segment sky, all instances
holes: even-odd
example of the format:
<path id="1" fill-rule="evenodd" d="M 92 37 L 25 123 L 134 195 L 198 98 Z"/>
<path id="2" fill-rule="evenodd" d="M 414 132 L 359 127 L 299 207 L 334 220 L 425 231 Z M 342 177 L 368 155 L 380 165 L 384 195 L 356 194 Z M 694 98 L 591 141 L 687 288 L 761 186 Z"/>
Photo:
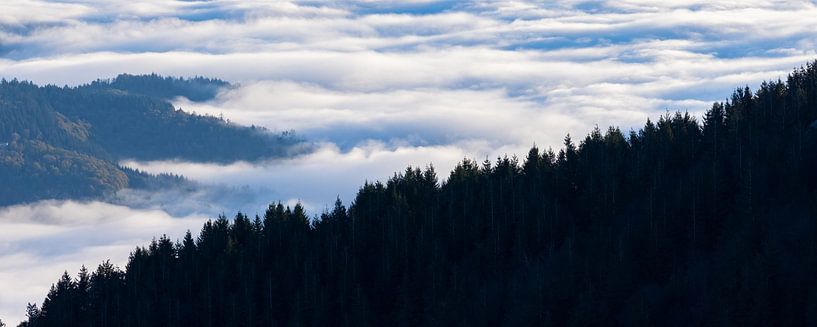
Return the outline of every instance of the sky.
<path id="1" fill-rule="evenodd" d="M 434 166 L 441 178 L 462 158 L 482 160 L 503 155 L 524 155 L 532 145 L 557 150 L 566 134 L 581 138 L 595 127 L 617 126 L 626 131 L 669 111 L 689 112 L 698 115 L 742 86 L 785 77 L 793 69 L 815 59 L 817 4 L 813 1 L 684 1 L 662 0 L 588 1 L 477 1 L 417 0 L 259 1 L 7 0 L 0 2 L 0 78 L 30 80 L 40 84 L 75 85 L 123 73 L 222 78 L 238 85 L 204 104 L 176 98 L 173 105 L 186 111 L 222 115 L 233 122 L 263 126 L 275 131 L 292 130 L 317 146 L 314 153 L 266 162 L 219 165 L 172 161 L 156 162 L 125 161 L 121 164 L 153 172 L 176 172 L 209 187 L 194 194 L 146 194 L 126 189 L 117 200 L 92 202 L 50 201 L 0 208 L 0 319 L 13 324 L 22 319 L 26 302 L 41 302 L 49 287 L 64 270 L 74 275 L 81 265 L 94 267 L 105 259 L 123 267 L 132 248 L 165 234 L 174 239 L 220 213 L 261 213 L 268 202 L 303 203 L 312 214 L 318 214 L 338 197 L 349 203 L 363 181 L 383 180 L 408 166 Z"/>

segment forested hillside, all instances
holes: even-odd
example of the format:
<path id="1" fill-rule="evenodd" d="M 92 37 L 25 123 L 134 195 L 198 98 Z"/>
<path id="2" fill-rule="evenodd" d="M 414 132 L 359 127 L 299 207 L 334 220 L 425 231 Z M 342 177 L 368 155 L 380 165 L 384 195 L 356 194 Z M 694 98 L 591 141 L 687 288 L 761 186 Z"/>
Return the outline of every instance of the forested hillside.
<path id="1" fill-rule="evenodd" d="M 164 77 L 156 74 L 144 75 L 121 74 L 112 80 L 98 80 L 86 85 L 81 86 L 82 89 L 103 90 L 108 90 L 113 89 L 120 90 L 134 94 L 139 94 L 167 100 L 182 96 L 194 101 L 204 101 L 212 99 L 223 89 L 231 86 L 228 82 L 221 80 L 202 77 L 196 77 L 187 79 L 170 77 Z"/>
<path id="2" fill-rule="evenodd" d="M 112 80 L 102 80 L 76 87 L 39 86 L 26 82 L 4 80 L 0 82 L 0 183 L 7 185 L 1 192 L 0 205 L 49 198 L 78 198 L 97 197 L 128 186 L 132 177 L 147 181 L 145 174 L 123 170 L 115 164 L 122 159 L 151 160 L 164 160 L 175 159 L 204 162 L 232 162 L 240 160 L 251 161 L 294 154 L 299 141 L 289 133 L 274 134 L 261 128 L 236 125 L 219 118 L 192 114 L 175 108 L 167 100 L 181 95 L 200 102 L 213 98 L 221 88 L 229 87 L 229 83 L 219 80 L 202 78 L 184 79 L 147 75 L 143 76 L 121 75 Z"/>
<path id="3" fill-rule="evenodd" d="M 516 326 L 524 325 L 583 326 L 591 325 L 654 326 L 718 325 L 722 326 L 817 325 L 817 197 L 817 65 L 795 70 L 785 81 L 764 82 L 756 92 L 741 87 L 724 103 L 717 103 L 699 120 L 686 114 L 667 114 L 630 133 L 614 128 L 595 130 L 577 142 L 568 137 L 559 152 L 534 148 L 521 160 L 506 157 L 480 163 L 464 159 L 441 185 L 434 170 L 410 168 L 382 183 L 365 184 L 347 210 L 339 201 L 332 210 L 310 220 L 300 206 L 271 205 L 262 217 L 248 217 L 240 213 L 232 220 L 222 217 L 205 224 L 199 235 L 176 242 L 164 237 L 134 251 L 123 270 L 105 262 L 95 270 L 60 278 L 41 306 L 29 306 L 27 326 L 401 326 L 405 325 Z"/>

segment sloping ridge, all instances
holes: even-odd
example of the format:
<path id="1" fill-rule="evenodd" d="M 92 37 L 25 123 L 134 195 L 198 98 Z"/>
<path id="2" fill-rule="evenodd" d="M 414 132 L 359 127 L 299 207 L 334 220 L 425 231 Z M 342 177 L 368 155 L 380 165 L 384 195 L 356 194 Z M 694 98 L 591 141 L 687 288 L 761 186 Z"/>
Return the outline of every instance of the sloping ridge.
<path id="1" fill-rule="evenodd" d="M 140 172 L 118 167 L 117 162 L 124 159 L 147 160 L 178 160 L 227 163 L 241 160 L 253 161 L 290 155 L 299 140 L 290 134 L 274 134 L 262 128 L 241 126 L 211 116 L 191 114 L 174 108 L 169 99 L 184 95 L 196 101 L 210 100 L 230 84 L 221 80 L 198 77 L 190 79 L 164 77 L 153 75 L 121 75 L 112 80 L 100 80 L 76 87 L 38 86 L 32 83 L 13 80 L 0 82 L 0 146 L 0 181 L 9 186 L 3 191 L 6 196 L 0 197 L 0 205 L 52 198 L 97 198 L 131 185 L 128 180 L 139 179 L 138 185 L 150 184 L 150 176 Z"/>

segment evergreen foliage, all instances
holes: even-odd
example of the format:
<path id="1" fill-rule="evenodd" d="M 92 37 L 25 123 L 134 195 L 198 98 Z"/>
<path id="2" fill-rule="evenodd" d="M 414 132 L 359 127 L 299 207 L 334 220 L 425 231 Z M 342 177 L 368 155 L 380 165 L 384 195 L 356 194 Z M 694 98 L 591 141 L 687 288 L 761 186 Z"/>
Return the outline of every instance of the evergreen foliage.
<path id="1" fill-rule="evenodd" d="M 765 82 L 756 93 L 741 87 L 728 101 L 714 104 L 700 122 L 686 113 L 666 114 L 638 131 L 594 130 L 577 144 L 568 136 L 559 152 L 532 148 L 523 161 L 506 157 L 480 163 L 464 159 L 441 185 L 433 168 L 410 168 L 382 183 L 364 183 L 348 210 L 340 201 L 316 219 L 308 220 L 301 206 L 271 205 L 262 216 L 249 217 L 239 212 L 232 221 L 223 216 L 206 223 L 196 239 L 189 233 L 178 243 L 164 237 L 134 251 L 124 271 L 105 262 L 93 274 L 83 270 L 76 279 L 63 274 L 39 309 L 30 305 L 27 326 L 398 326 L 406 325 L 521 326 L 649 325 L 654 326 L 720 325 L 752 326 L 817 324 L 817 285 L 812 280 L 817 273 L 817 114 L 817 65 L 811 64 L 790 74 L 785 82 Z"/>
<path id="2" fill-rule="evenodd" d="M 154 73 L 149 75 L 139 75 L 121 74 L 112 80 L 97 80 L 80 88 L 86 89 L 105 90 L 114 89 L 136 94 L 140 94 L 162 99 L 172 99 L 176 97 L 182 96 L 197 102 L 213 99 L 220 91 L 231 86 L 230 84 L 223 80 L 200 77 L 189 78 L 189 79 L 169 77 L 164 77 Z"/>
<path id="3" fill-rule="evenodd" d="M 236 125 L 217 117 L 198 115 L 175 109 L 166 99 L 178 96 L 186 96 L 198 101 L 210 99 L 221 89 L 229 86 L 227 82 L 199 77 L 191 79 L 161 77 L 154 74 L 142 76 L 122 75 L 111 81 L 99 81 L 76 87 L 37 86 L 29 82 L 0 80 L 0 184 L 8 186 L 0 190 L 0 205 L 4 205 L 49 198 L 92 198 L 111 193 L 124 187 L 167 183 L 170 179 L 155 180 L 146 174 L 118 167 L 116 162 L 125 159 L 148 160 L 164 160 L 177 159 L 201 162 L 232 162 L 242 160 L 250 161 L 285 156 L 304 150 L 296 146 L 300 141 L 291 133 L 274 134 L 262 128 Z"/>

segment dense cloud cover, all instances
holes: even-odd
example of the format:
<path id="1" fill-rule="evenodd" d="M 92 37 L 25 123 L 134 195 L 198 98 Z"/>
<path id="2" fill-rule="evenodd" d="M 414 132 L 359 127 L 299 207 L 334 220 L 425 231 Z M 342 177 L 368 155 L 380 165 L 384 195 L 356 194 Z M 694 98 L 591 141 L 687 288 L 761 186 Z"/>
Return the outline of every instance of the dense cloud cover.
<path id="1" fill-rule="evenodd" d="M 0 315 L 13 323 L 20 318 L 26 302 L 41 299 L 53 279 L 63 270 L 76 271 L 82 263 L 92 266 L 107 258 L 121 264 L 132 247 L 164 232 L 176 238 L 187 229 L 198 230 L 201 217 L 240 210 L 253 214 L 269 201 L 304 202 L 311 213 L 318 213 L 338 196 L 349 202 L 363 180 L 383 179 L 408 165 L 423 166 L 433 163 L 442 176 L 463 156 L 477 159 L 522 153 L 533 144 L 558 147 L 566 133 L 582 136 L 594 126 L 616 125 L 626 130 L 671 109 L 699 113 L 714 101 L 724 99 L 737 86 L 785 76 L 793 68 L 815 58 L 817 5 L 808 1 L 561 1 L 544 3 L 521 1 L 322 1 L 65 1 L 13 0 L 0 2 L 0 77 L 73 85 L 125 73 L 215 77 L 241 84 L 205 104 L 178 99 L 175 105 L 189 111 L 219 115 L 238 123 L 261 125 L 276 131 L 291 130 L 321 145 L 316 152 L 300 157 L 254 164 L 210 165 L 180 162 L 127 162 L 123 164 L 154 172 L 175 172 L 215 187 L 197 194 L 143 194 L 125 191 L 114 203 L 43 202 L 3 209 L 0 218 Z M 223 197 L 224 192 L 237 187 L 248 196 Z M 26 280 L 31 284 L 11 285 L 13 280 Z"/>
<path id="2" fill-rule="evenodd" d="M 109 260 L 122 268 L 135 244 L 144 244 L 157 235 L 166 234 L 170 237 L 180 238 L 187 229 L 198 230 L 206 218 L 199 216 L 174 217 L 160 210 L 133 209 L 128 207 L 100 202 L 83 203 L 70 201 L 43 201 L 30 205 L 19 205 L 0 209 L 0 308 L 4 321 L 14 323 L 23 318 L 25 303 L 33 302 L 47 292 L 55 277 L 67 270 L 74 275 L 83 264 L 93 269 L 98 263 Z"/>

